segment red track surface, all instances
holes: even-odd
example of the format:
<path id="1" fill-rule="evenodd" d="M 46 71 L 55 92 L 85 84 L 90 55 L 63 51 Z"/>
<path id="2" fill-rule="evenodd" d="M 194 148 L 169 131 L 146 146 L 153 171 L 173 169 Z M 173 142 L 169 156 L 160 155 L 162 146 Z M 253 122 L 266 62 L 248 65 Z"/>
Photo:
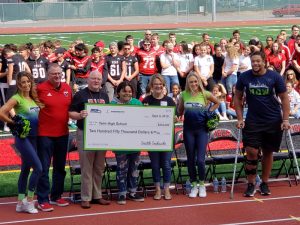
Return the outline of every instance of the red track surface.
<path id="1" fill-rule="evenodd" d="M 234 200 L 229 200 L 229 193 L 214 194 L 209 186 L 208 190 L 208 197 L 203 199 L 199 198 L 191 199 L 181 194 L 177 195 L 173 194 L 173 200 L 169 201 L 162 200 L 158 201 L 152 200 L 151 194 L 143 203 L 138 203 L 129 201 L 123 206 L 117 205 L 115 201 L 109 206 L 93 205 L 91 209 L 84 210 L 80 208 L 79 204 L 72 204 L 68 207 L 55 207 L 54 211 L 49 213 L 41 212 L 35 215 L 15 212 L 15 203 L 7 204 L 2 204 L 12 199 L 0 199 L 0 225 L 9 223 L 14 224 L 47 225 L 53 224 L 57 225 L 70 224 L 87 225 L 91 224 L 112 225 L 175 225 L 183 224 L 196 225 L 203 224 L 207 225 L 212 224 L 236 224 L 240 223 L 255 224 L 262 224 L 257 221 L 271 221 L 263 224 L 300 224 L 300 193 L 299 186 L 295 186 L 289 187 L 287 182 L 273 182 L 271 185 L 272 195 L 267 197 L 262 197 L 257 193 L 255 198 L 244 198 L 242 195 L 245 185 L 237 185 Z"/>
<path id="2" fill-rule="evenodd" d="M 117 25 L 99 25 L 89 26 L 91 25 L 83 26 L 71 26 L 49 27 L 5 27 L 0 29 L 0 34 L 9 34 L 32 33 L 44 33 L 67 32 L 77 32 L 100 31 L 109 31 L 116 30 L 114 31 L 123 30 L 134 30 L 157 29 L 173 29 L 177 28 L 214 27 L 244 26 L 248 26 L 252 25 L 253 26 L 265 25 L 288 24 L 300 24 L 300 19 L 294 19 L 282 20 L 278 19 L 279 20 L 266 20 L 244 21 L 231 21 L 209 22 L 187 23 L 181 23 L 159 24 L 139 24 Z"/>

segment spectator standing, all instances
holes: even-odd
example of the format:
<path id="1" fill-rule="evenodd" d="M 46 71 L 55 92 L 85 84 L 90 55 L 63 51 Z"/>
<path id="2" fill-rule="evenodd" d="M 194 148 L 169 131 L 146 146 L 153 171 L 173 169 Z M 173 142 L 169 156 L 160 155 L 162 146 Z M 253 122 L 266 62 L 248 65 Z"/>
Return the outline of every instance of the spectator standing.
<path id="1" fill-rule="evenodd" d="M 15 135 L 15 145 L 21 156 L 22 161 L 18 184 L 18 202 L 16 208 L 16 212 L 27 212 L 33 214 L 38 212 L 34 205 L 34 193 L 40 176 L 42 172 L 42 166 L 39 158 L 37 154 L 36 143 L 37 138 L 38 116 L 40 103 L 37 96 L 34 81 L 32 75 L 27 72 L 19 72 L 16 77 L 17 89 L 17 93 L 11 97 L 5 105 L 0 108 L 0 119 L 7 123 L 15 123 L 8 114 L 13 110 L 15 114 L 24 117 L 30 121 L 30 131 L 28 136 L 24 138 Z M 33 169 L 28 183 L 29 172 L 31 168 Z M 25 198 L 27 186 L 28 184 L 28 192 Z"/>
<path id="2" fill-rule="evenodd" d="M 107 77 L 107 81 L 105 84 L 106 90 L 109 97 L 110 102 L 111 101 L 115 95 L 115 91 L 118 85 L 123 81 L 126 74 L 127 69 L 126 68 L 126 63 L 123 56 L 118 54 L 118 47 L 116 42 L 113 42 L 109 44 L 110 54 L 105 57 L 105 62 L 104 66 L 103 75 L 105 77 Z"/>
<path id="3" fill-rule="evenodd" d="M 300 94 L 293 88 L 293 84 L 292 83 L 288 81 L 286 84 L 287 91 L 289 99 L 290 105 L 290 111 L 289 115 L 294 117 L 295 119 L 299 119 L 300 117 Z"/>
<path id="4" fill-rule="evenodd" d="M 152 173 L 154 183 L 155 187 L 155 194 L 153 198 L 156 200 L 160 200 L 162 198 L 161 187 L 161 177 L 160 168 L 162 168 L 163 175 L 164 197 L 165 200 L 171 200 L 172 196 L 170 192 L 171 174 L 171 160 L 172 152 L 149 152 L 149 156 L 151 161 Z M 164 79 L 160 74 L 152 76 L 149 84 L 152 91 L 151 95 L 145 97 L 143 101 L 143 105 L 166 106 L 175 106 L 174 101 L 169 97 L 164 95 L 163 90 L 166 85 Z"/>
<path id="5" fill-rule="evenodd" d="M 143 202 L 145 197 L 140 196 L 137 192 L 137 180 L 139 175 L 138 168 L 140 161 L 140 152 L 126 151 L 116 151 L 116 156 L 117 166 L 116 177 L 118 188 L 118 198 L 117 203 L 121 205 L 126 205 L 126 199 L 127 191 L 129 191 L 128 198 L 131 200 L 138 202 Z M 134 92 L 134 89 L 131 84 L 127 81 L 122 81 L 117 88 L 117 97 L 115 97 L 111 103 L 114 104 L 137 105 L 143 105 L 140 101 L 132 97 Z"/>
<path id="6" fill-rule="evenodd" d="M 285 85 L 281 76 L 276 72 L 266 69 L 264 53 L 256 52 L 251 55 L 252 70 L 247 71 L 241 75 L 236 85 L 236 90 L 234 99 L 234 103 L 237 115 L 237 128 L 243 129 L 243 143 L 246 153 L 246 159 L 245 172 L 247 176 L 248 183 L 247 188 L 244 194 L 245 197 L 253 197 L 256 191 L 255 186 L 255 180 L 257 173 L 257 168 L 259 156 L 262 155 L 262 182 L 260 188 L 261 195 L 270 195 L 271 192 L 268 186 L 268 181 L 272 167 L 273 159 L 273 153 L 279 150 L 283 132 L 282 130 L 290 129 L 289 118 L 289 101 Z M 243 119 L 243 98 L 245 92 L 248 106 L 248 110 L 245 121 Z M 276 96 L 278 95 L 281 101 L 281 106 Z M 259 153 L 261 149 L 262 154 Z"/>
<path id="7" fill-rule="evenodd" d="M 222 53 L 222 49 L 220 45 L 216 44 L 215 47 L 215 54 L 211 57 L 213 57 L 214 65 L 213 75 L 213 79 L 215 83 L 221 83 L 222 77 L 222 70 L 224 62 L 225 57 L 224 56 Z"/>
<path id="8" fill-rule="evenodd" d="M 101 89 L 102 80 L 102 76 L 99 71 L 95 70 L 89 74 L 87 81 L 88 86 L 76 93 L 72 101 L 69 111 L 69 115 L 71 119 L 77 120 L 77 124 L 78 129 L 76 134 L 77 144 L 79 151 L 81 174 L 81 208 L 87 209 L 91 207 L 90 202 L 95 204 L 106 205 L 110 204 L 110 202 L 103 199 L 101 185 L 102 187 L 102 180 L 105 167 L 105 157 L 106 151 L 97 150 L 93 151 L 85 151 L 83 146 L 84 132 L 84 119 L 88 116 L 88 112 L 85 109 L 85 103 L 105 104 L 109 103 L 108 95 Z"/>
<path id="9" fill-rule="evenodd" d="M 50 204 L 59 206 L 66 206 L 70 204 L 61 197 L 64 191 L 64 187 L 66 156 L 68 148 L 68 139 L 69 135 L 68 124 L 69 117 L 68 114 L 68 110 L 71 103 L 72 91 L 68 84 L 61 82 L 62 70 L 58 64 L 50 64 L 48 68 L 48 80 L 38 85 L 37 90 L 39 99 L 44 106 L 41 109 L 39 115 L 38 138 L 38 155 L 42 165 L 43 171 L 38 183 L 37 190 L 38 208 L 43 211 L 52 211 L 55 209 Z M 51 158 L 53 158 L 52 186 L 50 192 L 49 174 L 49 170 L 51 162 Z M 49 192 L 50 194 L 50 203 L 49 205 Z"/>
<path id="10" fill-rule="evenodd" d="M 187 160 L 188 173 L 193 187 L 189 196 L 189 197 L 193 198 L 197 197 L 199 192 L 199 197 L 206 197 L 206 189 L 204 185 L 205 177 L 205 157 L 208 140 L 208 132 L 206 129 L 206 119 L 205 112 L 207 110 L 208 102 L 209 101 L 215 104 L 209 108 L 210 112 L 216 110 L 219 106 L 219 101 L 209 92 L 205 90 L 202 84 L 200 77 L 195 73 L 190 73 L 187 77 L 185 92 L 184 90 L 179 101 L 178 111 L 181 116 L 184 112 L 184 121 L 183 125 L 184 129 L 184 143 L 186 148 Z M 196 166 L 197 164 L 199 179 L 197 177 Z M 197 184 L 199 180 L 199 189 Z"/>

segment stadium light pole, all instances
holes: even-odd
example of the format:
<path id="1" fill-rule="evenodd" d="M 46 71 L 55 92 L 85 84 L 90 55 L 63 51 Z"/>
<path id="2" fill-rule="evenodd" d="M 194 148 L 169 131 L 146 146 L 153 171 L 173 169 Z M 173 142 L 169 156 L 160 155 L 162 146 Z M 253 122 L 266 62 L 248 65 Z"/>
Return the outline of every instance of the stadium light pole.
<path id="1" fill-rule="evenodd" d="M 212 22 L 216 22 L 216 0 L 212 0 Z"/>

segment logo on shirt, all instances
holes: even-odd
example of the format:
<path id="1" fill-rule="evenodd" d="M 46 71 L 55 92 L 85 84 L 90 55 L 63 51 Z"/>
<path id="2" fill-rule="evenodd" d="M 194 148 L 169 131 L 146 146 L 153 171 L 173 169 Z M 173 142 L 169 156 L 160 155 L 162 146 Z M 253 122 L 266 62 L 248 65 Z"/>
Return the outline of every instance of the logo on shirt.
<path id="1" fill-rule="evenodd" d="M 50 92 L 46 95 L 48 96 L 52 96 L 52 94 Z"/>
<path id="2" fill-rule="evenodd" d="M 265 96 L 270 94 L 270 91 L 267 85 L 263 84 L 254 84 L 250 83 L 249 86 L 249 90 L 250 94 L 260 96 Z"/>
<path id="3" fill-rule="evenodd" d="M 68 91 L 64 91 L 64 96 L 67 97 L 68 97 L 69 94 Z"/>

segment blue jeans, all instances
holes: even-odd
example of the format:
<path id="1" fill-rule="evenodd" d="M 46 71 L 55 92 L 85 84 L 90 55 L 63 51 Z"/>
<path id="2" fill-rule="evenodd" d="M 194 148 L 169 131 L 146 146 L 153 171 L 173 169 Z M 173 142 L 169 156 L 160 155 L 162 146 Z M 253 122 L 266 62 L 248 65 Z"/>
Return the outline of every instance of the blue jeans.
<path id="1" fill-rule="evenodd" d="M 28 178 L 30 172 L 30 168 L 33 168 L 29 181 L 28 188 L 29 191 L 34 192 L 36 188 L 40 175 L 41 177 L 42 171 L 42 166 L 39 158 L 37 154 L 37 143 L 36 145 L 37 138 L 34 136 L 28 136 L 27 138 L 23 138 L 15 137 L 15 143 L 16 147 L 20 153 L 21 155 L 22 163 L 21 168 L 21 172 L 19 176 L 18 185 L 18 190 L 19 194 L 25 194 L 27 186 Z"/>
<path id="2" fill-rule="evenodd" d="M 228 76 L 229 77 L 224 78 L 224 82 L 222 83 L 224 83 L 228 94 L 231 95 L 232 95 L 232 87 L 236 84 L 237 80 L 237 76 L 236 74 L 232 74 Z"/>
<path id="3" fill-rule="evenodd" d="M 196 166 L 197 164 L 198 170 L 199 180 L 204 182 L 205 178 L 205 159 L 206 151 L 208 140 L 208 134 L 204 128 L 192 129 L 188 129 L 184 128 L 184 142 L 186 150 L 187 158 L 187 162 L 188 172 L 191 182 L 197 182 L 197 177 Z"/>
<path id="4" fill-rule="evenodd" d="M 299 119 L 300 117 L 300 109 L 297 109 L 299 110 L 295 113 L 291 115 L 296 119 Z M 293 109 L 291 108 L 291 110 L 295 110 Z"/>
<path id="5" fill-rule="evenodd" d="M 50 137 L 38 136 L 38 155 L 40 159 L 42 166 L 43 170 L 42 175 L 39 180 L 37 188 L 37 198 L 39 203 L 49 202 L 50 185 L 49 178 L 49 170 L 51 162 L 51 158 L 53 157 L 53 161 L 52 163 L 53 165 L 52 184 L 50 200 L 54 201 L 60 198 L 64 191 L 64 181 L 66 173 L 65 171 L 66 157 L 68 146 L 68 135 L 58 137 Z"/>
<path id="6" fill-rule="evenodd" d="M 233 118 L 237 118 L 237 115 L 235 110 L 231 109 L 227 109 L 227 111 L 226 111 L 228 116 L 232 116 Z M 248 109 L 246 108 L 244 108 L 243 111 L 243 118 L 246 118 L 247 113 Z"/>
<path id="7" fill-rule="evenodd" d="M 145 75 L 139 74 L 139 83 L 142 93 L 142 94 L 146 93 L 146 87 L 147 87 L 152 76 L 153 75 Z"/>
<path id="8" fill-rule="evenodd" d="M 119 191 L 119 196 L 124 195 L 126 195 L 128 189 L 130 193 L 135 193 L 137 189 L 137 181 L 139 174 L 138 170 L 138 166 L 140 162 L 139 152 L 135 152 L 137 153 L 123 154 L 116 153 L 117 168 L 116 173 L 116 178 Z"/>
<path id="9" fill-rule="evenodd" d="M 220 113 L 222 116 L 222 113 L 226 113 L 226 104 L 223 100 L 222 102 L 221 100 L 220 105 L 215 111 L 216 113 Z"/>
<path id="10" fill-rule="evenodd" d="M 166 83 L 166 88 L 167 86 L 168 93 L 170 93 L 171 88 L 173 84 L 179 84 L 179 81 L 177 73 L 175 76 L 165 75 L 163 75 L 163 77 Z"/>
<path id="11" fill-rule="evenodd" d="M 172 152 L 149 152 L 149 156 L 151 161 L 152 173 L 153 179 L 155 186 L 160 186 L 160 182 L 161 178 L 160 168 L 162 168 L 163 174 L 163 178 L 164 186 L 169 186 L 171 182 L 171 160 Z"/>

